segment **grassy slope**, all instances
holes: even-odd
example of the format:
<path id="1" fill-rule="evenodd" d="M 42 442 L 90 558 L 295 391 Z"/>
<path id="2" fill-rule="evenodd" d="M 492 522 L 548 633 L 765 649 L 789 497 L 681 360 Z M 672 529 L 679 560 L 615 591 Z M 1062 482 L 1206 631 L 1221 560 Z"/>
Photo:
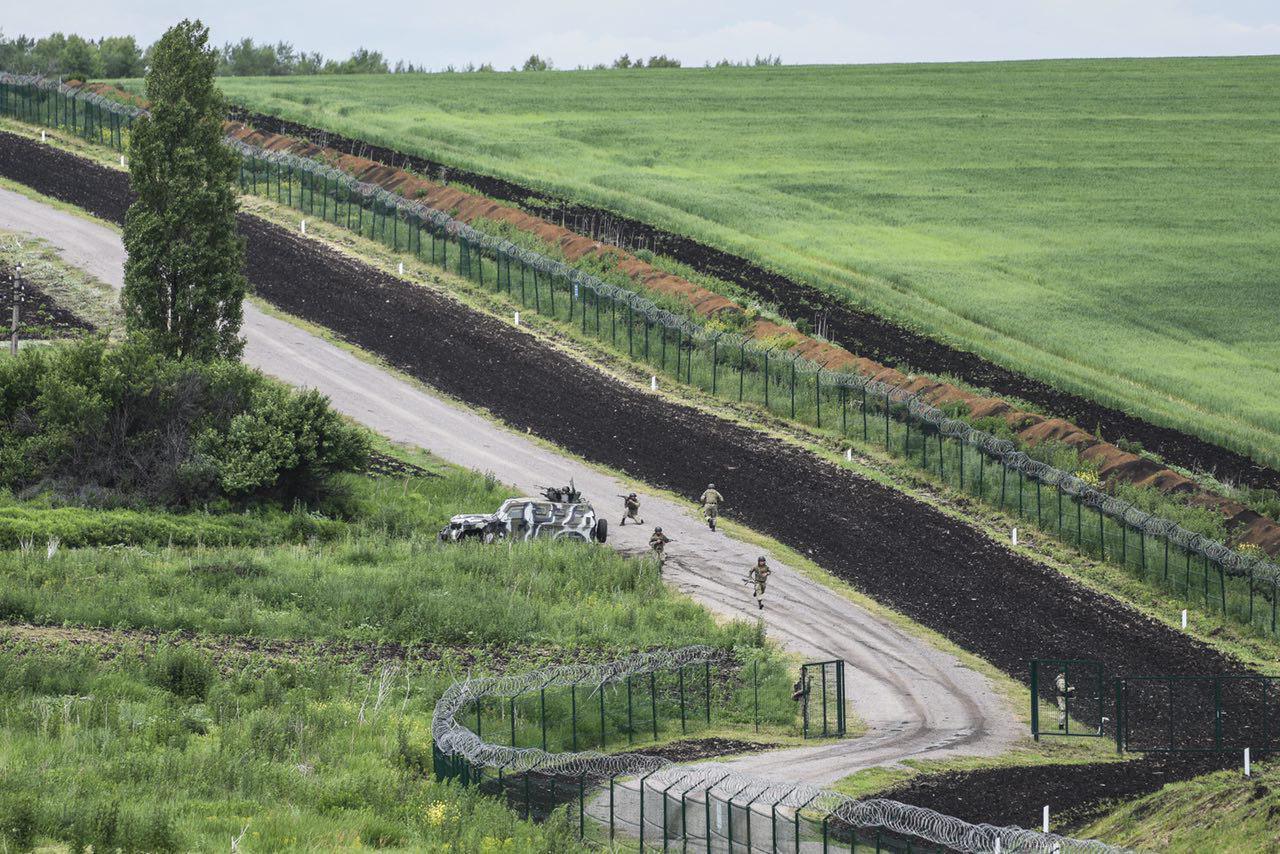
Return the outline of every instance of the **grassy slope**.
<path id="1" fill-rule="evenodd" d="M 1087 838 L 1105 838 L 1111 843 L 1143 850 L 1172 852 L 1239 851 L 1275 851 L 1280 844 L 1280 767 L 1254 765 L 1252 779 L 1244 779 L 1240 770 L 1224 771 L 1169 785 L 1157 792 L 1121 806 L 1075 834 Z"/>
<path id="2" fill-rule="evenodd" d="M 1272 393 L 1280 357 L 1267 291 L 1280 211 L 1272 200 L 1280 170 L 1274 157 L 1278 58 L 1244 58 L 576 73 L 224 80 L 225 91 L 250 106 L 453 162 L 572 193 L 722 245 L 1039 376 L 1280 461 L 1280 403 Z"/>

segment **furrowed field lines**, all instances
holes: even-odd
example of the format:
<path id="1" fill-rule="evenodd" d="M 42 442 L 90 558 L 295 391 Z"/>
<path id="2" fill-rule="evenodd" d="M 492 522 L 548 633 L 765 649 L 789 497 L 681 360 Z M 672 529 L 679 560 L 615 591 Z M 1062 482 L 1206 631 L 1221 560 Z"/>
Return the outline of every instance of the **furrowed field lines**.
<path id="1" fill-rule="evenodd" d="M 1277 103 L 1268 95 L 1280 75 L 1280 59 L 1262 58 L 1043 62 L 915 66 L 811 67 L 503 75 L 431 75 L 222 81 L 232 99 L 258 110 L 552 190 L 692 235 L 1073 391 L 1275 462 L 1280 461 L 1280 402 L 1274 394 L 1280 354 L 1268 284 L 1278 248 L 1280 166 L 1275 161 Z"/>

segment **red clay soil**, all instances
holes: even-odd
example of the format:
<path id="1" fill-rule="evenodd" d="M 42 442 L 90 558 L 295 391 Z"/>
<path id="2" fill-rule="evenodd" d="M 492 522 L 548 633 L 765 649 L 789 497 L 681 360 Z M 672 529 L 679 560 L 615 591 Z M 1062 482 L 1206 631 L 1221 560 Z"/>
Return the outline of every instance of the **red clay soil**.
<path id="1" fill-rule="evenodd" d="M 972 417 L 999 417 L 1009 425 L 1020 440 L 1031 446 L 1054 440 L 1078 449 L 1083 459 L 1096 465 L 1106 483 L 1129 483 L 1170 493 L 1193 493 L 1196 505 L 1219 511 L 1226 519 L 1235 544 L 1255 544 L 1270 554 L 1280 553 L 1280 525 L 1238 503 L 1200 489 L 1194 481 L 1150 460 L 1107 443 L 1065 420 L 1020 410 L 998 398 L 984 396 L 926 377 L 909 375 L 800 332 L 795 327 L 758 319 L 746 326 L 745 332 L 758 340 L 781 341 L 792 352 L 834 370 L 847 369 L 908 390 L 935 406 L 963 403 Z M 227 122 L 228 136 L 271 151 L 286 151 L 301 157 L 319 160 L 357 178 L 445 212 L 466 223 L 481 219 L 505 222 L 559 248 L 570 263 L 588 256 L 613 255 L 618 269 L 649 291 L 683 300 L 702 316 L 743 315 L 743 310 L 732 301 L 683 278 L 658 269 L 627 251 L 602 243 L 492 199 L 430 181 L 415 174 L 360 157 L 284 135 L 263 132 L 239 123 Z"/>

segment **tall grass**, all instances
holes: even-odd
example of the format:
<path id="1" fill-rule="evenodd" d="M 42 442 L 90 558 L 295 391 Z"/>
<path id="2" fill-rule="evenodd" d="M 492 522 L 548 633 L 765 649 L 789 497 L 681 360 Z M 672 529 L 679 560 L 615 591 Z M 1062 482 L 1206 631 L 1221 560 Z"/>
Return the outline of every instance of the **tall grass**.
<path id="1" fill-rule="evenodd" d="M 429 725 L 432 705 L 447 681 L 447 673 L 395 671 L 393 690 L 378 692 L 379 679 L 317 661 L 287 663 L 252 660 L 225 674 L 194 652 L 178 649 L 147 662 L 127 652 L 104 664 L 94 652 L 14 650 L 0 656 L 0 842 L 6 850 L 27 850 L 39 840 L 58 840 L 74 849 L 166 852 L 225 849 L 238 837 L 241 850 L 330 850 L 365 847 L 393 850 L 520 851 L 560 852 L 579 848 L 564 817 L 539 826 L 528 823 L 474 791 L 434 782 L 430 775 Z"/>
<path id="2" fill-rule="evenodd" d="M 692 235 L 1066 388 L 1255 454 L 1275 464 L 1280 460 L 1280 400 L 1275 397 L 1280 350 L 1271 329 L 1270 261 L 1279 247 L 1280 206 L 1274 204 L 1276 102 L 1269 94 L 1280 59 L 1098 60 L 915 66 L 840 66 L 518 75 L 425 75 L 222 80 L 234 100 L 263 111 L 553 190 Z"/>

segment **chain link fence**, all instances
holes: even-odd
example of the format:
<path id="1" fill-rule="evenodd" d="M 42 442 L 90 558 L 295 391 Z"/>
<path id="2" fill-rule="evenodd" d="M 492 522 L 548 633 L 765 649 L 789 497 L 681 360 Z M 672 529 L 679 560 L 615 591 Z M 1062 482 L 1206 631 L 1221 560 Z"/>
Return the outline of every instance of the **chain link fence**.
<path id="1" fill-rule="evenodd" d="M 117 102 L 96 93 L 38 76 L 18 75 L 0 71 L 0 114 L 17 120 L 66 130 L 85 139 L 109 146 L 119 151 L 125 150 L 130 131 L 135 120 L 145 112 L 138 108 Z"/>
<path id="2" fill-rule="evenodd" d="M 357 179 L 325 163 L 228 139 L 241 158 L 240 185 L 247 192 L 261 194 L 489 286 L 537 312 L 575 326 L 663 373 L 722 397 L 761 404 L 770 411 L 871 444 L 878 443 L 958 489 L 1006 510 L 1088 553 L 1119 563 L 1138 575 L 1211 610 L 1275 636 L 1280 616 L 1280 566 L 1263 555 L 1247 555 L 1112 495 L 1074 474 L 1030 457 L 1013 442 L 977 428 L 922 400 L 918 393 L 850 371 L 834 371 L 771 343 L 712 328 L 690 316 L 666 310 L 642 295 L 457 220 L 445 212 Z M 145 111 L 46 80 L 0 73 L 0 112 L 53 127 L 72 115 L 71 127 L 119 147 L 134 119 Z M 77 101 L 99 110 L 89 122 L 75 118 Z"/>
<path id="3" fill-rule="evenodd" d="M 679 766 L 664 757 L 629 752 L 610 754 L 595 750 L 559 752 L 488 741 L 468 726 L 473 709 L 488 703 L 505 704 L 552 686 L 587 687 L 595 693 L 656 674 L 696 670 L 724 663 L 722 651 L 696 646 L 634 655 L 603 664 L 549 667 L 521 674 L 459 681 L 448 687 L 433 710 L 432 730 L 438 775 L 474 785 L 495 784 L 518 809 L 522 801 L 527 815 L 546 814 L 559 804 L 568 803 L 582 835 L 586 837 L 588 816 L 613 836 L 620 832 L 637 839 L 641 848 L 675 842 L 721 850 L 813 851 L 878 844 L 881 850 L 946 850 L 968 852 L 1106 852 L 1118 850 L 1105 844 L 1009 827 L 970 824 L 929 810 L 883 799 L 858 800 L 816 786 L 757 778 L 716 762 Z"/>

